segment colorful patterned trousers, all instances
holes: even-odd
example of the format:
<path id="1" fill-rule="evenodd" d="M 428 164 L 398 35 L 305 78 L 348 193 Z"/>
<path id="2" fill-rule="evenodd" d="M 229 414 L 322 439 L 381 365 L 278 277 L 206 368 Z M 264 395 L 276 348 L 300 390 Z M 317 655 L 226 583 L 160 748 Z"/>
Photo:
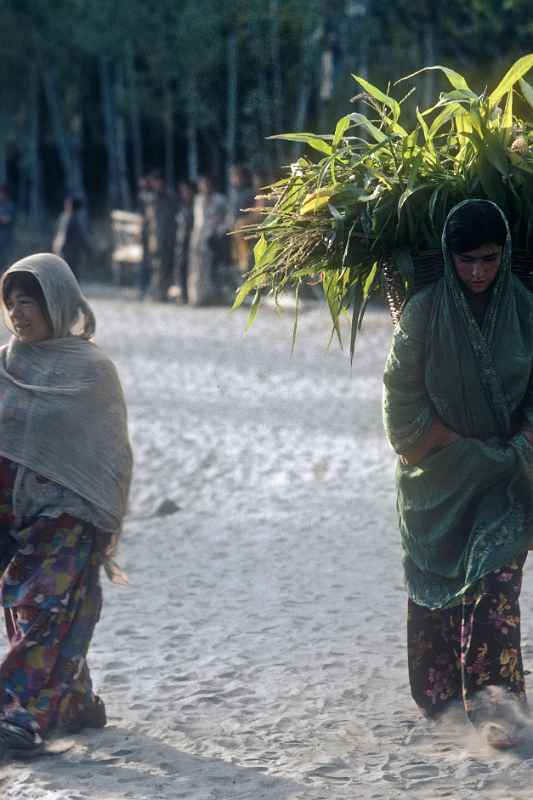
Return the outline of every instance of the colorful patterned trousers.
<path id="1" fill-rule="evenodd" d="M 12 510 L 12 492 L 17 466 L 9 461 L 0 457 L 0 602 L 5 612 L 9 649 L 0 666 L 0 719 L 41 734 L 58 724 L 72 722 L 94 698 L 86 657 L 93 632 L 101 610 L 102 596 L 99 578 L 100 559 L 96 550 L 97 535 L 93 526 L 66 514 L 57 518 L 39 517 L 26 521 L 22 527 L 15 527 Z"/>
<path id="2" fill-rule="evenodd" d="M 461 605 L 453 608 L 432 610 L 418 605 L 409 599 L 407 629 L 409 674 L 412 694 L 415 701 L 425 715 L 432 718 L 438 717 L 455 699 L 461 701 L 470 720 L 476 725 L 495 716 L 495 704 L 502 703 L 502 715 L 507 715 L 503 706 L 516 705 L 526 711 L 526 695 L 521 651 L 519 598 L 522 580 L 522 570 L 527 553 L 508 566 L 488 574 L 473 592 L 466 596 Z M 482 691 L 488 687 L 503 687 L 498 691 Z"/>

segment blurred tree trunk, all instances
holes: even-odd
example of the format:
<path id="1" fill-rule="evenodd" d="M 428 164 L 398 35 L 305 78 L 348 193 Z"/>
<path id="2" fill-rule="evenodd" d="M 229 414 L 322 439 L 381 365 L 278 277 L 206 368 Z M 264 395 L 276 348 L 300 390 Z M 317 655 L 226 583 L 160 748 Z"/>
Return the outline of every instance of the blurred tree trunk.
<path id="1" fill-rule="evenodd" d="M 75 184 L 72 162 L 68 140 L 59 99 L 56 81 L 50 66 L 45 66 L 42 73 L 47 104 L 53 131 L 55 144 L 57 148 L 64 174 L 65 194 L 71 194 L 75 191 L 74 182 Z"/>
<path id="2" fill-rule="evenodd" d="M 120 207 L 129 211 L 132 206 L 128 172 L 126 130 L 125 119 L 126 103 L 124 65 L 120 61 L 115 68 L 115 82 L 114 102 L 113 106 L 114 110 L 114 134 L 117 168 L 117 173 Z"/>
<path id="3" fill-rule="evenodd" d="M 0 184 L 7 184 L 7 137 L 12 118 L 7 109 L 7 98 L 4 91 L 0 92 L 0 93 Z"/>
<path id="4" fill-rule="evenodd" d="M 37 231 L 42 228 L 42 190 L 41 167 L 39 148 L 40 129 L 39 72 L 37 64 L 33 61 L 30 72 L 29 98 L 28 165 L 28 214 L 30 227 Z"/>
<path id="5" fill-rule="evenodd" d="M 79 109 L 72 113 L 67 125 L 65 121 L 65 114 L 59 99 L 59 94 L 55 77 L 50 66 L 45 66 L 42 72 L 46 98 L 54 135 L 55 142 L 63 169 L 65 178 L 65 194 L 76 194 L 84 200 L 86 196 L 84 186 L 81 155 L 82 151 L 82 138 L 83 128 L 81 110 Z"/>
<path id="6" fill-rule="evenodd" d="M 133 53 L 133 49 L 130 42 L 127 49 L 126 61 L 128 94 L 128 107 L 129 111 L 133 150 L 133 167 L 136 191 L 138 190 L 139 183 L 144 174 L 143 151 L 143 142 L 141 121 L 139 107 L 139 98 L 137 78 Z"/>
<path id="7" fill-rule="evenodd" d="M 197 89 L 194 75 L 190 75 L 186 105 L 187 109 L 187 115 L 186 132 L 188 148 L 187 149 L 187 172 L 189 180 L 196 181 L 199 174 L 198 135 L 196 120 L 197 106 Z"/>
<path id="8" fill-rule="evenodd" d="M 174 90 L 169 80 L 165 83 L 164 94 L 164 140 L 165 162 L 165 180 L 168 189 L 173 190 L 176 182 L 175 173 L 174 136 L 174 111 L 175 107 L 174 96 Z"/>
<path id="9" fill-rule="evenodd" d="M 84 186 L 82 160 L 83 138 L 83 119 L 80 109 L 70 118 L 68 141 L 68 147 L 70 156 L 71 170 L 71 179 L 72 193 L 85 200 L 86 196 Z"/>
<path id="10" fill-rule="evenodd" d="M 435 15 L 431 14 L 423 25 L 423 64 L 420 66 L 432 66 L 437 64 L 436 41 L 435 29 L 436 25 Z M 435 73 L 433 70 L 424 73 L 423 94 L 423 99 L 424 107 L 428 108 L 436 102 L 435 93 Z"/>
<path id="11" fill-rule="evenodd" d="M 280 7 L 279 0 L 270 0 L 270 52 L 272 72 L 272 96 L 273 118 L 275 133 L 279 134 L 284 132 L 283 116 L 283 92 L 282 75 L 280 29 Z M 278 162 L 281 163 L 283 159 L 283 145 L 280 140 L 276 140 L 276 150 Z"/>
<path id="12" fill-rule="evenodd" d="M 300 72 L 300 86 L 296 108 L 295 122 L 293 127 L 294 131 L 304 131 L 310 98 L 316 82 L 317 66 L 319 58 L 323 29 L 322 20 L 310 14 L 304 20 L 301 49 L 302 54 Z M 295 160 L 302 153 L 302 144 L 295 143 L 292 149 L 292 159 Z"/>
<path id="13" fill-rule="evenodd" d="M 237 117 L 238 111 L 239 69 L 239 61 L 238 38 L 235 31 L 231 31 L 226 38 L 227 91 L 226 124 L 226 140 L 225 144 L 226 156 L 226 175 L 230 166 L 236 162 L 236 145 L 238 121 Z"/>
<path id="14" fill-rule="evenodd" d="M 257 42 L 256 61 L 257 94 L 258 100 L 257 110 L 258 126 L 258 137 L 260 141 L 260 153 L 262 150 L 261 169 L 267 172 L 269 180 L 273 175 L 274 170 L 273 163 L 273 146 L 271 142 L 265 142 L 266 138 L 275 133 L 272 119 L 270 94 L 268 89 L 267 76 L 265 65 L 268 61 L 268 56 L 265 37 L 260 29 L 259 23 L 256 21 L 251 23 L 251 31 L 252 41 Z"/>
<path id="15" fill-rule="evenodd" d="M 99 58 L 99 68 L 102 102 L 102 107 L 104 119 L 105 144 L 107 159 L 108 204 L 110 208 L 116 208 L 119 204 L 119 194 L 118 175 L 114 129 L 114 117 L 113 86 L 111 76 L 111 69 L 108 57 L 101 55 Z"/>

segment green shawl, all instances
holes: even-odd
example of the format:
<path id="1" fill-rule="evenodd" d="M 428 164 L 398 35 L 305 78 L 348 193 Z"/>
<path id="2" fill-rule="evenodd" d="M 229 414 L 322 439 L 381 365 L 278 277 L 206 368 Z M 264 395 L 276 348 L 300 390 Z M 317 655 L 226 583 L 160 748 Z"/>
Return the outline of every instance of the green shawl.
<path id="1" fill-rule="evenodd" d="M 397 505 L 407 588 L 411 598 L 418 604 L 436 609 L 457 604 L 464 593 L 484 575 L 508 564 L 515 556 L 526 551 L 533 531 L 533 448 L 519 431 L 525 423 L 533 429 L 533 296 L 511 272 L 511 241 L 509 232 L 481 329 L 476 322 L 460 284 L 445 240 L 446 222 L 442 239 L 445 266 L 443 278 L 409 299 L 396 331 L 384 375 L 384 424 L 389 443 L 398 454 L 406 453 L 429 429 L 436 416 L 461 437 L 452 444 L 429 453 L 416 467 L 397 463 Z M 464 203 L 451 210 L 448 220 Z"/>

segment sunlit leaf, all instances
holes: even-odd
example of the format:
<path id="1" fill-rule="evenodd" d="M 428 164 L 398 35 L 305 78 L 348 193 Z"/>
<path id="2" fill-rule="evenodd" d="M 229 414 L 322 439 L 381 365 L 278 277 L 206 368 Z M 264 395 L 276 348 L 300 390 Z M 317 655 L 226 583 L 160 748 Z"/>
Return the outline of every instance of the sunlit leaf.
<path id="1" fill-rule="evenodd" d="M 517 82 L 526 75 L 533 66 L 533 52 L 522 57 L 512 65 L 499 84 L 488 97 L 488 102 L 489 108 L 495 107 L 506 93 L 510 91 Z"/>
<path id="2" fill-rule="evenodd" d="M 270 139 L 278 139 L 287 141 L 303 143 L 306 144 L 312 148 L 327 155 L 331 155 L 333 151 L 333 147 L 322 138 L 314 134 L 308 133 L 289 133 L 287 134 L 280 134 L 267 137 Z"/>
<path id="3" fill-rule="evenodd" d="M 427 67 L 423 68 L 400 79 L 395 83 L 400 83 L 404 81 L 409 80 L 427 71 L 441 71 L 447 78 L 450 83 L 455 89 L 469 92 L 472 97 L 476 96 L 470 89 L 464 77 L 452 69 L 438 65 L 435 66 Z"/>
<path id="4" fill-rule="evenodd" d="M 387 141 L 387 136 L 369 120 L 362 114 L 355 112 L 349 115 L 354 125 L 362 127 L 370 133 L 375 140 L 379 143 Z"/>
<path id="5" fill-rule="evenodd" d="M 364 78 L 353 74 L 352 77 L 368 94 L 381 103 L 391 109 L 394 121 L 397 122 L 400 115 L 400 104 L 395 99 L 384 93 Z"/>
<path id="6" fill-rule="evenodd" d="M 346 132 L 352 124 L 351 115 L 344 115 L 337 123 L 332 143 L 333 148 L 337 147 Z"/>

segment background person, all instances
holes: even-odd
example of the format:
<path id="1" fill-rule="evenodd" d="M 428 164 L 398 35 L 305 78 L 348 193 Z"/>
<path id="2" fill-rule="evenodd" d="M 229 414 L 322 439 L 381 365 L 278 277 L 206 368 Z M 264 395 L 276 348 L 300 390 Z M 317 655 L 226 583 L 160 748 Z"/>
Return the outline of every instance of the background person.
<path id="1" fill-rule="evenodd" d="M 156 171 L 150 174 L 149 186 L 150 190 L 145 202 L 145 214 L 147 230 L 147 241 L 151 272 L 151 294 L 155 300 L 162 301 L 167 299 L 168 290 L 172 282 L 175 233 L 176 198 L 166 187 L 160 172 Z"/>
<path id="2" fill-rule="evenodd" d="M 188 298 L 192 305 L 203 305 L 213 301 L 218 288 L 218 280 L 221 266 L 228 257 L 229 241 L 227 235 L 229 228 L 227 200 L 224 195 L 215 191 L 213 180 L 207 176 L 201 176 L 198 181 L 198 192 L 195 197 L 193 211 L 193 226 L 191 234 L 189 255 Z"/>
<path id="3" fill-rule="evenodd" d="M 63 213 L 60 217 L 57 231 L 52 248 L 54 253 L 62 258 L 67 262 L 75 276 L 79 281 L 84 257 L 92 254 L 92 245 L 83 213 L 84 203 L 82 198 L 68 196 L 65 200 Z"/>
<path id="4" fill-rule="evenodd" d="M 195 185 L 189 181 L 181 181 L 178 186 L 178 195 L 179 205 L 176 214 L 176 236 L 174 252 L 174 284 L 179 293 L 176 297 L 184 304 L 188 304 L 188 286 L 190 242 L 194 219 L 194 210 Z"/>

